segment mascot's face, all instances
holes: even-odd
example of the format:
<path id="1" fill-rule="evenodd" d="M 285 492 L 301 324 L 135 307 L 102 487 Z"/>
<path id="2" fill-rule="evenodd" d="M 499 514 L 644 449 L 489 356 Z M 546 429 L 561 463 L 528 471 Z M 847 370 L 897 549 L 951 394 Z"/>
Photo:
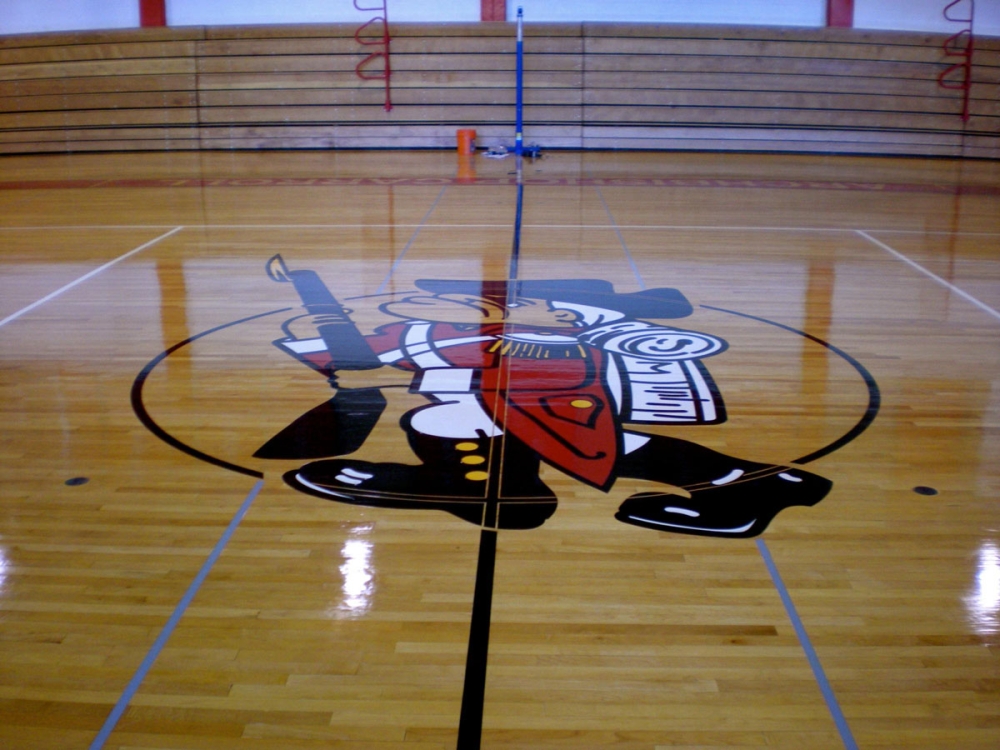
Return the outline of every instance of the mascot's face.
<path id="1" fill-rule="evenodd" d="M 398 301 L 390 302 L 381 307 L 384 313 L 405 319 L 475 325 L 509 323 L 517 325 L 560 328 L 576 326 L 579 317 L 577 313 L 563 309 L 552 309 L 546 300 L 519 297 L 516 302 L 506 309 L 495 301 L 482 297 L 470 295 L 442 293 L 435 295 L 412 295 Z"/>
<path id="2" fill-rule="evenodd" d="M 579 317 L 577 313 L 566 309 L 554 309 L 544 300 L 521 297 L 507 309 L 507 321 L 517 325 L 547 327 L 576 327 Z"/>

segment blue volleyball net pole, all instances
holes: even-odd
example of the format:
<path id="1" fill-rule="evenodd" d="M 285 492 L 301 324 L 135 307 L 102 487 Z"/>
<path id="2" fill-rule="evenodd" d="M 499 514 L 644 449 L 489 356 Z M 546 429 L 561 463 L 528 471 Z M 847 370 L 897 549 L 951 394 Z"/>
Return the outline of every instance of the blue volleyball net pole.
<path id="1" fill-rule="evenodd" d="M 518 7 L 517 14 L 516 61 L 516 102 L 515 153 L 519 158 L 523 152 L 523 9 Z"/>
<path id="2" fill-rule="evenodd" d="M 523 156 L 523 9 L 518 6 L 517 15 L 516 72 L 515 141 L 515 167 L 517 191 L 516 209 L 512 250 L 509 273 L 509 279 L 513 280 L 517 279 L 520 248 L 520 242 L 523 201 L 523 173 L 522 168 Z"/>

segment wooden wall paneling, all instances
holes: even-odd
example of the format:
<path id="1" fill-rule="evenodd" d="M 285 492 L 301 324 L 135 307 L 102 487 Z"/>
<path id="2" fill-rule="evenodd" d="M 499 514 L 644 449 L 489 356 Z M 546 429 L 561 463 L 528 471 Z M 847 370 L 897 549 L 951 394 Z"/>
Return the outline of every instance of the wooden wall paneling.
<path id="1" fill-rule="evenodd" d="M 14 115 L 0 114 L 0 128 L 12 126 L 40 129 L 58 127 L 71 128 L 93 126 L 118 126 L 127 127 L 139 125 L 178 124 L 193 124 L 196 120 L 196 113 L 193 108 L 171 107 L 159 107 L 155 108 L 131 109 L 108 108 L 75 110 L 66 109 L 49 112 L 20 112 Z"/>
<path id="2" fill-rule="evenodd" d="M 750 109 L 774 113 L 776 117 L 783 119 L 792 111 L 825 112 L 890 113 L 908 116 L 913 113 L 926 114 L 952 114 L 952 103 L 942 97 L 929 100 L 927 96 L 845 92 L 841 93 L 795 91 L 791 92 L 767 91 L 655 89 L 610 89 L 596 90 L 588 88 L 584 96 L 588 105 L 636 109 L 640 111 L 668 108 L 715 108 L 725 111 Z M 983 114 L 987 114 L 996 102 L 984 102 Z"/>
<path id="3" fill-rule="evenodd" d="M 123 109 L 131 110 L 157 108 L 187 108 L 193 110 L 197 102 L 194 91 L 161 90 L 145 91 L 132 91 L 72 93 L 24 96 L 19 97 L 9 105 L 10 111 L 33 112 L 55 112 L 88 110 L 99 111 Z"/>
<path id="4" fill-rule="evenodd" d="M 132 138 L 140 138 L 148 141 L 157 138 L 163 138 L 173 140 L 196 139 L 196 127 L 181 125 L 177 126 L 149 128 L 145 127 L 117 127 L 91 128 L 76 130 L 69 129 L 37 131 L 30 134 L 30 138 L 43 142 L 55 140 L 62 141 L 67 138 L 84 140 L 105 141 L 126 140 Z M 0 143 L 24 140 L 26 136 L 16 133 L 0 132 Z"/>
<path id="5" fill-rule="evenodd" d="M 399 36 L 392 39 L 392 54 L 444 55 L 459 54 L 492 55 L 503 54 L 512 62 L 515 49 L 515 39 L 511 37 L 479 37 Z M 533 37 L 526 40 L 525 44 L 530 46 L 531 56 L 542 55 L 566 55 L 575 57 L 582 53 L 580 39 L 561 37 Z M 529 56 L 525 54 L 525 64 Z"/>
<path id="6" fill-rule="evenodd" d="M 207 109 L 221 106 L 246 107 L 254 110 L 265 109 L 276 106 L 289 107 L 383 105 L 383 99 L 378 98 L 380 92 L 369 88 L 363 89 L 342 87 L 329 89 L 307 88 L 278 88 L 262 90 L 218 90 L 202 92 L 200 99 L 202 107 Z M 470 107 L 485 105 L 515 106 L 514 92 L 506 88 L 488 88 L 471 86 L 435 88 L 405 87 L 394 89 L 393 103 L 415 107 L 444 106 L 452 107 L 454 111 L 443 114 L 455 116 Z M 583 94 L 578 87 L 557 89 L 529 90 L 525 92 L 525 106 L 558 105 L 580 106 Z M 408 119 L 423 119 L 421 109 L 415 109 L 408 113 Z M 297 113 L 308 116 L 308 112 L 302 109 L 286 113 L 286 117 L 295 117 Z"/>
<path id="7" fill-rule="evenodd" d="M 41 36 L 49 45 L 23 44 L 23 37 L 7 38 L 0 47 L 0 93 L 2 105 L 0 127 L 5 127 L 3 152 L 30 151 L 29 144 L 48 152 L 58 140 L 64 150 L 119 149 L 138 146 L 144 149 L 191 147 L 190 139 L 164 137 L 164 127 L 190 123 L 195 116 L 194 69 L 193 57 L 196 34 L 186 30 L 174 35 L 161 31 L 153 34 L 130 32 Z M 120 131 L 110 135 L 104 128 Z M 11 113 L 18 113 L 12 123 Z"/>
<path id="8" fill-rule="evenodd" d="M 161 134 L 186 126 L 200 132 L 200 148 L 266 148 L 452 147 L 457 127 L 476 127 L 481 145 L 511 141 L 514 66 L 512 24 L 393 25 L 393 112 L 384 112 L 383 82 L 359 80 L 353 70 L 365 53 L 354 40 L 354 25 L 251 26 L 36 35 L 0 38 L 0 154 L 29 151 L 32 143 L 48 150 L 60 139 L 68 150 L 102 145 L 148 147 Z M 955 93 L 936 85 L 943 66 L 940 35 L 813 29 L 586 24 L 536 24 L 526 28 L 526 138 L 551 148 L 703 148 L 753 150 L 812 150 L 898 153 L 924 148 L 929 155 L 992 154 L 1000 120 L 1000 39 L 977 40 L 971 119 L 966 125 L 957 116 Z M 170 136 L 154 148 L 191 148 L 191 138 Z"/>
<path id="9" fill-rule="evenodd" d="M 720 134 L 708 129 L 684 132 L 660 128 L 645 137 L 634 136 L 634 131 L 621 128 L 584 128 L 583 148 L 602 150 L 673 151 L 719 151 L 785 153 L 819 153 L 839 155 L 900 156 L 924 157 L 930 154 L 948 157 L 974 156 L 993 158 L 990 151 L 985 149 L 975 151 L 963 147 L 960 136 L 936 137 L 930 143 L 914 144 L 902 142 L 897 139 L 870 141 L 845 139 L 843 134 L 835 131 L 824 134 L 830 136 L 819 139 L 801 138 L 798 132 L 784 134 L 785 138 L 777 139 L 775 131 L 751 131 L 749 137 L 743 129 L 728 130 Z"/>
<path id="10" fill-rule="evenodd" d="M 740 92 L 795 92 L 804 93 L 892 95 L 903 96 L 936 96 L 938 87 L 936 79 L 931 77 L 919 79 L 891 79 L 886 77 L 812 74 L 808 72 L 785 76 L 736 70 L 729 70 L 722 73 L 707 71 L 609 71 L 587 70 L 588 92 L 606 89 L 621 91 L 627 86 L 630 90 L 641 91 L 646 90 Z"/>
<path id="11" fill-rule="evenodd" d="M 263 107 L 243 108 L 219 107 L 204 109 L 200 123 L 204 126 L 281 123 L 299 123 L 305 126 L 324 124 L 372 123 L 376 126 L 382 124 L 394 128 L 412 124 L 423 124 L 434 125 L 443 129 L 449 139 L 454 141 L 455 129 L 469 123 L 508 125 L 514 105 L 414 105 L 412 115 L 403 123 L 378 116 L 374 109 L 381 104 L 373 100 L 368 106 Z M 546 106 L 538 108 L 547 121 L 560 122 L 564 109 L 571 115 L 578 111 L 578 107 L 563 108 Z"/>
<path id="12" fill-rule="evenodd" d="M 790 141 L 804 146 L 812 143 L 812 148 L 819 149 L 829 143 L 834 153 L 843 152 L 846 145 L 853 144 L 858 146 L 861 153 L 875 153 L 894 144 L 908 151 L 919 152 L 940 147 L 957 148 L 961 145 L 962 135 L 958 133 L 944 133 L 922 132 L 891 133 L 858 130 L 852 131 L 819 128 L 782 131 L 785 139 L 776 141 L 774 128 L 766 127 L 753 128 L 744 126 L 716 126 L 602 125 L 584 125 L 584 137 L 589 147 L 594 147 L 594 140 L 638 140 L 660 143 L 662 148 L 674 150 L 686 148 L 679 141 L 701 141 L 705 144 L 715 140 L 722 142 L 743 141 L 748 145 L 756 143 L 759 151 L 762 145 L 772 144 L 775 150 L 790 150 Z"/>
<path id="13" fill-rule="evenodd" d="M 586 51 L 588 55 L 612 54 L 645 55 L 700 55 L 716 57 L 781 58 L 799 58 L 810 61 L 821 60 L 850 60 L 908 62 L 912 63 L 935 62 L 940 56 L 940 47 L 935 48 L 929 39 L 925 45 L 834 43 L 818 40 L 755 40 L 720 38 L 706 39 L 612 37 L 599 37 L 586 39 Z"/>
<path id="14" fill-rule="evenodd" d="M 13 154 L 77 152 L 146 151 L 190 150 L 199 148 L 198 130 L 191 128 L 113 128 L 103 129 L 89 128 L 84 130 L 37 131 L 26 135 L 20 134 L 0 133 L 0 151 Z"/>
<path id="15" fill-rule="evenodd" d="M 856 144 L 862 149 L 912 150 L 915 146 L 899 136 L 908 132 L 940 132 L 943 136 L 924 141 L 918 148 L 930 148 L 932 153 L 955 152 L 957 126 L 953 103 L 936 84 L 940 66 L 940 45 L 927 35 L 846 35 L 840 30 L 797 31 L 795 35 L 750 29 L 717 29 L 714 35 L 686 29 L 680 39 L 676 29 L 642 27 L 592 26 L 586 40 L 588 76 L 585 86 L 587 146 L 712 148 L 708 127 L 724 124 L 737 131 L 756 125 L 772 125 L 772 135 L 755 142 L 782 150 L 803 146 L 800 130 L 836 127 L 838 136 L 824 141 L 833 153 Z M 622 123 L 648 123 L 671 129 L 660 134 L 615 134 L 610 123 L 616 119 Z M 700 127 L 701 137 L 677 139 L 674 126 Z M 747 148 L 747 140 L 736 137 L 719 140 L 715 148 Z M 969 124 L 972 130 L 990 130 L 994 122 L 983 118 Z M 879 138 L 855 138 L 853 133 L 879 132 Z M 692 74 L 697 75 L 698 89 L 687 83 Z M 629 74 L 637 74 L 637 82 L 629 85 Z M 992 102 L 980 114 L 989 116 Z"/>
<path id="16" fill-rule="evenodd" d="M 514 94 L 509 82 L 513 66 L 513 43 L 510 35 L 491 27 L 485 35 L 445 36 L 437 26 L 427 35 L 424 27 L 415 27 L 393 37 L 394 101 L 403 107 L 388 114 L 382 109 L 383 94 L 380 82 L 360 81 L 353 73 L 360 55 L 353 37 L 338 40 L 336 48 L 318 39 L 273 40 L 240 31 L 222 39 L 216 34 L 202 45 L 200 102 L 206 143 L 254 144 L 258 147 L 357 146 L 364 145 L 446 147 L 453 145 L 455 128 L 467 125 L 478 127 L 483 139 L 490 122 L 506 123 L 513 119 Z M 580 41 L 557 36 L 544 38 L 541 51 L 532 59 L 545 82 L 546 94 L 526 96 L 527 105 L 571 105 L 576 117 L 581 102 Z M 362 122 L 367 131 L 345 135 L 342 126 Z M 564 80 L 552 82 L 547 75 L 553 71 Z M 493 78 L 487 87 L 482 75 Z M 347 50 L 348 54 L 328 54 Z"/>
<path id="17" fill-rule="evenodd" d="M 722 84 L 730 77 L 744 74 L 800 76 L 806 75 L 817 76 L 820 81 L 856 77 L 895 80 L 936 80 L 936 72 L 930 77 L 929 72 L 943 70 L 942 66 L 929 63 L 912 63 L 891 61 L 837 60 L 828 59 L 817 61 L 804 57 L 790 58 L 724 57 L 697 54 L 688 56 L 648 55 L 637 57 L 618 55 L 587 56 L 587 72 L 672 72 L 682 74 L 718 74 Z"/>
<path id="18" fill-rule="evenodd" d="M 9 65 L 0 68 L 0 76 L 5 80 L 61 79 L 68 78 L 110 76 L 121 77 L 133 75 L 164 75 L 192 73 L 194 69 L 192 58 L 177 57 L 179 58 L 147 58 L 34 63 Z"/>
<path id="19" fill-rule="evenodd" d="M 766 125 L 777 128 L 824 127 L 848 130 L 871 129 L 890 132 L 897 130 L 928 130 L 946 132 L 950 129 L 952 114 L 937 114 L 929 112 L 869 111 L 854 110 L 850 111 L 764 108 L 742 108 L 738 110 L 715 106 L 681 108 L 677 107 L 627 107 L 600 105 L 589 105 L 586 110 L 586 123 L 591 124 L 616 122 L 625 123 L 679 123 L 713 125 L 724 124 L 754 126 Z M 972 117 L 969 124 L 974 129 L 989 126 L 991 117 Z"/>
<path id="20" fill-rule="evenodd" d="M 167 28 L 126 29 L 83 31 L 49 32 L 37 34 L 24 34 L 0 36 L 0 50 L 8 50 L 35 47 L 65 48 L 80 45 L 105 44 L 125 44 L 131 42 L 148 43 L 158 41 L 176 42 L 181 41 L 195 41 L 204 38 L 206 30 L 202 27 L 169 27 Z"/>
<path id="21" fill-rule="evenodd" d="M 511 23 L 468 23 L 458 22 L 439 24 L 391 24 L 393 40 L 409 37 L 433 37 L 437 36 L 482 38 L 501 37 L 507 40 L 515 40 L 515 25 Z M 523 31 L 526 48 L 533 48 L 536 39 L 552 39 L 560 37 L 581 38 L 584 24 L 578 23 L 561 23 L 525 24 Z"/>
<path id="22" fill-rule="evenodd" d="M 202 58 L 252 56 L 279 56 L 302 57 L 317 55 L 358 55 L 358 48 L 353 36 L 329 36 L 318 38 L 263 38 L 207 39 L 198 44 L 198 55 Z"/>
<path id="23" fill-rule="evenodd" d="M 193 74 L 183 73 L 162 75 L 129 75 L 127 81 L 122 81 L 116 76 L 66 77 L 24 80 L 0 80 L 0 96 L 6 99 L 5 108 L 29 108 L 31 97 L 58 95 L 78 95 L 82 96 L 136 92 L 174 92 L 193 95 L 195 90 Z M 15 102 L 13 97 L 22 97 L 26 102 Z"/>
<path id="24" fill-rule="evenodd" d="M 601 22 L 584 22 L 581 31 L 584 37 L 689 39 L 694 40 L 715 40 L 722 39 L 764 41 L 823 41 L 828 42 L 906 45 L 917 46 L 944 39 L 944 35 L 916 32 L 849 29 L 709 24 L 704 25 L 651 23 L 647 24 L 624 24 Z"/>
<path id="25" fill-rule="evenodd" d="M 0 46 L 0 65 L 25 65 L 45 63 L 65 63 L 86 61 L 191 57 L 194 52 L 194 41 L 180 39 L 148 42 L 128 41 L 53 46 L 12 48 Z"/>

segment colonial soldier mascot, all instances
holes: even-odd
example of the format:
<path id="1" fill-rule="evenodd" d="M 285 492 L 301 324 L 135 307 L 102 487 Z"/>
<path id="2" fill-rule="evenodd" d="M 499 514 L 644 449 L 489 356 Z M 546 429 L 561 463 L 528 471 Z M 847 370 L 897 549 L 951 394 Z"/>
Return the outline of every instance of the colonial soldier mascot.
<path id="1" fill-rule="evenodd" d="M 623 502 L 615 517 L 622 522 L 664 531 L 724 537 L 750 537 L 761 533 L 780 510 L 792 505 L 814 505 L 830 491 L 830 481 L 795 467 L 747 462 L 681 439 L 644 433 L 626 425 L 711 424 L 726 421 L 723 402 L 703 361 L 727 349 L 725 341 L 705 333 L 649 322 L 682 318 L 693 312 L 689 302 L 676 289 L 660 288 L 622 294 L 604 280 L 479 281 L 419 280 L 417 291 L 381 305 L 381 311 L 396 320 L 363 337 L 312 271 L 288 271 L 277 255 L 268 266 L 273 279 L 294 282 L 309 314 L 285 323 L 286 335 L 274 343 L 326 377 L 336 389 L 338 370 L 395 367 L 428 402 L 404 414 L 400 424 L 420 465 L 365 461 L 344 457 L 361 446 L 386 404 L 377 388 L 340 389 L 332 400 L 274 437 L 255 454 L 265 458 L 320 458 L 284 475 L 287 483 L 301 491 L 333 500 L 362 505 L 445 510 L 471 522 L 499 528 L 537 528 L 555 512 L 557 498 L 538 476 L 541 461 L 606 492 L 620 476 L 665 484 L 662 490 L 635 494 Z M 483 518 L 488 497 L 495 498 L 496 519 Z"/>

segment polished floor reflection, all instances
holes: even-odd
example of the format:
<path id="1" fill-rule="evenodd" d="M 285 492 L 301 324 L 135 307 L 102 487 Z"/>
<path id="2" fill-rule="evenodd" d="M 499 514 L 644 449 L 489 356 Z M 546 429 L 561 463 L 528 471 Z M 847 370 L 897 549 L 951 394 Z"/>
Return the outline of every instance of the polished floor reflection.
<path id="1" fill-rule="evenodd" d="M 552 153 L 524 164 L 519 250 L 513 251 L 517 197 L 514 162 L 438 152 L 24 156 L 2 160 L 0 211 L 0 745 L 13 748 L 622 748 L 995 748 L 1000 741 L 1000 434 L 1000 168 L 997 163 L 783 156 Z"/>

